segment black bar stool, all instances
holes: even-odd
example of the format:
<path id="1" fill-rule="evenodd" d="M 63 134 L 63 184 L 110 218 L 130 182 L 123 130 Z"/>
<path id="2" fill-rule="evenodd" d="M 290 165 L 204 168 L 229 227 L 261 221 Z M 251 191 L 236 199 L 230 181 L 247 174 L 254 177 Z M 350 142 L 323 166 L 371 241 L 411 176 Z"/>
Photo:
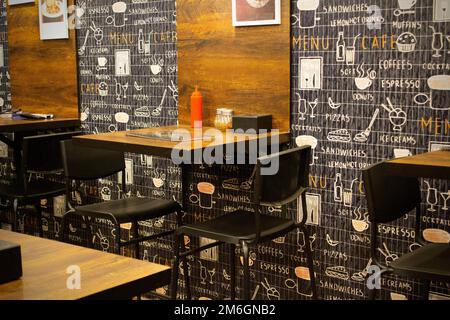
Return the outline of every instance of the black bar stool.
<path id="1" fill-rule="evenodd" d="M 422 236 L 421 223 L 421 202 L 422 204 L 420 185 L 418 179 L 398 176 L 388 176 L 385 169 L 389 164 L 382 162 L 363 170 L 363 177 L 371 224 L 371 250 L 372 260 L 381 270 L 380 276 L 391 273 L 403 276 L 409 276 L 425 281 L 424 299 L 428 299 L 430 280 L 450 281 L 450 244 L 441 244 L 427 243 Z M 378 243 L 378 224 L 392 222 L 404 216 L 415 209 L 415 241 L 424 246 L 414 251 L 404 255 L 388 264 L 381 262 L 377 255 Z M 372 289 L 371 298 L 376 299 L 377 289 Z"/>
<path id="2" fill-rule="evenodd" d="M 159 199 L 157 200 L 145 198 L 125 198 L 112 201 L 97 203 L 89 205 L 80 206 L 73 208 L 68 201 L 70 211 L 66 213 L 63 217 L 61 225 L 62 239 L 66 240 L 64 227 L 66 219 L 69 215 L 87 216 L 95 218 L 105 218 L 111 221 L 114 225 L 116 229 L 115 239 L 116 245 L 116 253 L 120 255 L 120 249 L 125 246 L 135 245 L 136 258 L 140 259 L 139 250 L 139 243 L 175 234 L 173 230 L 145 237 L 139 237 L 138 230 L 138 222 L 158 218 L 175 213 L 177 217 L 178 226 L 182 226 L 182 207 L 175 201 L 165 200 Z M 83 181 L 94 180 L 104 178 L 122 172 L 122 191 L 125 196 L 126 192 L 125 169 L 126 168 L 124 154 L 120 152 L 105 150 L 82 147 L 76 145 L 71 141 L 65 141 L 61 143 L 64 167 L 67 181 L 66 186 L 66 190 L 67 198 L 70 199 L 71 188 L 73 180 Z M 126 242 L 121 242 L 120 224 L 133 223 L 133 239 Z"/>
<path id="3" fill-rule="evenodd" d="M 21 172 L 14 183 L 10 185 L 0 185 L 0 197 L 12 200 L 13 204 L 13 231 L 17 231 L 17 221 L 19 209 L 26 206 L 31 207 L 32 211 L 36 214 L 39 220 L 39 233 L 41 237 L 43 236 L 42 223 L 42 216 L 40 200 L 59 196 L 65 194 L 65 185 L 45 178 L 45 174 L 58 174 L 62 173 L 63 169 L 60 146 L 60 141 L 70 139 L 75 135 L 80 134 L 80 132 L 70 132 L 66 133 L 56 133 L 25 137 L 23 141 Z M 35 173 L 44 175 L 44 179 L 37 179 L 29 180 L 29 173 Z"/>
<path id="4" fill-rule="evenodd" d="M 304 232 L 306 242 L 305 249 L 308 261 L 308 266 L 310 274 L 313 298 L 317 300 L 317 294 L 311 249 L 308 231 L 306 227 L 307 214 L 303 214 L 303 221 L 297 224 L 293 216 L 289 219 L 259 213 L 262 206 L 285 206 L 301 197 L 304 212 L 306 212 L 306 189 L 308 184 L 311 150 L 309 146 L 279 153 L 259 158 L 255 167 L 254 200 L 254 212 L 238 211 L 216 218 L 206 222 L 192 225 L 186 225 L 178 229 L 175 246 L 175 257 L 171 285 L 171 299 L 177 299 L 177 292 L 180 260 L 196 253 L 225 243 L 230 245 L 230 255 L 235 258 L 235 247 L 240 247 L 243 254 L 244 284 L 244 299 L 250 300 L 249 245 L 256 245 L 285 235 L 298 228 Z M 217 242 L 186 252 L 180 252 L 181 247 L 185 251 L 183 241 L 184 235 L 209 238 Z M 235 259 L 231 259 L 231 299 L 235 299 L 236 274 Z M 190 284 L 186 282 L 187 298 L 191 300 Z M 265 171 L 273 167 L 277 169 L 269 175 L 265 175 Z"/>

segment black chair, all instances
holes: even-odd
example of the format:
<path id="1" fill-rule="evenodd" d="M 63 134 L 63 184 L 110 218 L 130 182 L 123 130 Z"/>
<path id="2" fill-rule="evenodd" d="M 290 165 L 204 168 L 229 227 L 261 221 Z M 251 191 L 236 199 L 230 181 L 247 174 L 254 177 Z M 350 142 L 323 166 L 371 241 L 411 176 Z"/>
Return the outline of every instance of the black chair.
<path id="1" fill-rule="evenodd" d="M 17 221 L 19 208 L 30 206 L 36 214 L 40 222 L 39 233 L 42 238 L 43 234 L 42 225 L 42 213 L 40 203 L 40 199 L 47 199 L 65 194 L 65 184 L 61 182 L 55 182 L 48 179 L 29 179 L 30 173 L 36 173 L 40 175 L 62 173 L 63 169 L 60 147 L 60 142 L 64 140 L 70 139 L 75 135 L 80 134 L 80 132 L 69 132 L 65 133 L 57 133 L 26 137 L 23 139 L 21 171 L 22 175 L 18 177 L 11 185 L 0 185 L 0 197 L 13 201 L 13 231 L 17 231 Z"/>
<path id="2" fill-rule="evenodd" d="M 450 245 L 427 243 L 422 236 L 421 223 L 421 202 L 422 204 L 420 185 L 417 178 L 390 176 L 386 175 L 385 169 L 389 164 L 382 162 L 362 170 L 371 224 L 371 251 L 372 259 L 381 270 L 381 275 L 390 273 L 398 275 L 416 278 L 425 282 L 424 298 L 428 299 L 430 280 L 450 281 Z M 383 263 L 377 258 L 378 240 L 378 224 L 392 222 L 409 213 L 415 209 L 415 241 L 424 246 L 414 251 L 404 255 L 389 264 Z M 377 292 L 374 288 L 371 292 L 371 298 L 375 300 Z"/>
<path id="3" fill-rule="evenodd" d="M 120 255 L 120 249 L 126 246 L 135 245 L 135 254 L 137 259 L 140 259 L 139 250 L 139 243 L 166 236 L 173 234 L 174 230 L 169 231 L 145 237 L 139 237 L 138 230 L 138 222 L 162 217 L 174 213 L 177 215 L 177 222 L 180 227 L 182 223 L 182 210 L 180 205 L 176 201 L 162 200 L 156 200 L 145 198 L 124 198 L 116 200 L 75 207 L 73 207 L 68 200 L 69 210 L 63 217 L 61 225 L 62 239 L 66 242 L 65 221 L 69 215 L 82 216 L 88 216 L 94 218 L 101 218 L 110 220 L 114 225 L 116 229 L 115 239 L 116 245 L 116 253 Z M 122 172 L 122 194 L 126 195 L 125 164 L 124 154 L 120 152 L 89 148 L 78 146 L 71 141 L 63 141 L 61 145 L 64 166 L 67 183 L 67 198 L 70 199 L 73 181 L 86 181 L 100 179 Z M 133 223 L 133 239 L 126 242 L 121 241 L 121 233 L 120 224 Z"/>
<path id="4" fill-rule="evenodd" d="M 177 287 L 180 259 L 222 244 L 229 244 L 231 261 L 231 299 L 235 300 L 236 274 L 235 251 L 237 246 L 241 248 L 243 255 L 244 283 L 244 299 L 250 300 L 249 245 L 254 245 L 280 237 L 299 227 L 304 232 L 306 243 L 305 248 L 307 256 L 313 294 L 313 298 L 317 299 L 313 263 L 308 231 L 306 227 L 307 214 L 303 214 L 303 221 L 297 224 L 295 219 L 277 217 L 260 213 L 261 206 L 285 206 L 301 197 L 304 212 L 306 212 L 306 190 L 308 183 L 311 154 L 311 147 L 298 148 L 259 158 L 255 167 L 254 198 L 254 212 L 238 211 L 222 216 L 200 224 L 186 225 L 178 229 L 175 246 L 175 257 L 171 285 L 171 299 L 177 299 Z M 180 247 L 184 247 L 183 239 L 185 235 L 203 237 L 217 241 L 211 244 L 185 252 L 180 252 Z M 273 175 L 264 175 L 263 171 L 276 161 L 279 163 L 279 170 Z M 191 299 L 189 280 L 186 284 L 187 292 L 187 298 Z"/>

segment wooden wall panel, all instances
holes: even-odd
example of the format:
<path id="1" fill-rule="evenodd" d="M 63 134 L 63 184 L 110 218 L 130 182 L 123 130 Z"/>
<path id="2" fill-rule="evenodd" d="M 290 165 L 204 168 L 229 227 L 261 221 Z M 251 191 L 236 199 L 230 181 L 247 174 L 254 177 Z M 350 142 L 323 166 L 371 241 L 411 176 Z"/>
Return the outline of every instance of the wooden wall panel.
<path id="1" fill-rule="evenodd" d="M 38 1 L 34 4 L 27 4 L 15 6 L 8 6 L 8 36 L 12 99 L 13 109 L 21 109 L 25 111 L 37 113 L 52 113 L 59 118 L 71 118 L 79 116 L 78 105 L 78 91 L 75 30 L 71 30 L 69 39 L 40 41 L 39 26 Z M 72 5 L 75 0 L 69 0 L 67 4 Z"/>
<path id="2" fill-rule="evenodd" d="M 190 95 L 198 83 L 204 98 L 204 119 L 207 125 L 213 125 L 216 109 L 222 107 L 232 108 L 238 114 L 272 114 L 274 118 L 274 127 L 285 130 L 290 128 L 290 2 L 282 0 L 282 24 L 272 26 L 232 27 L 232 9 L 230 0 L 205 1 L 189 0 L 177 0 L 179 87 L 180 96 L 179 107 L 179 120 L 181 124 L 190 123 Z"/>

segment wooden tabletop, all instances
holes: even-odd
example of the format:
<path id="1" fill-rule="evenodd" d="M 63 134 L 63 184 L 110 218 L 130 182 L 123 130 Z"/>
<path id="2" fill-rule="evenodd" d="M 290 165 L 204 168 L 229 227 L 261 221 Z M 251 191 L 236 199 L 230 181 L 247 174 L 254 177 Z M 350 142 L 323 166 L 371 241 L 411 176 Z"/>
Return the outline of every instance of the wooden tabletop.
<path id="1" fill-rule="evenodd" d="M 450 151 L 435 151 L 408 157 L 400 158 L 388 161 L 387 162 L 390 173 L 395 175 L 419 177 L 426 178 L 443 179 L 450 180 Z"/>
<path id="2" fill-rule="evenodd" d="M 23 272 L 23 277 L 19 280 L 0 285 L 0 300 L 67 300 L 90 299 L 128 299 L 140 294 L 169 284 L 171 269 L 168 267 L 151 263 L 58 242 L 6 231 L 0 229 L 0 239 L 21 245 Z M 66 281 L 70 275 L 66 273 L 67 268 L 74 265 L 79 266 L 81 271 L 81 290 L 71 290 L 67 289 Z"/>
<path id="3" fill-rule="evenodd" d="M 63 128 L 76 127 L 80 126 L 80 119 L 76 118 L 58 118 L 47 120 L 16 120 L 9 118 L 0 118 L 0 132 L 4 133 L 33 131 L 46 130 L 59 129 Z"/>
<path id="4" fill-rule="evenodd" d="M 167 158 L 171 158 L 173 152 L 195 152 L 196 150 L 219 146 L 225 146 L 231 144 L 236 145 L 239 143 L 244 143 L 248 145 L 251 141 L 260 141 L 264 139 L 271 140 L 272 144 L 276 143 L 276 137 L 280 144 L 288 142 L 290 138 L 290 132 L 271 133 L 256 135 L 237 134 L 237 133 L 228 135 L 227 140 L 216 138 L 212 140 L 196 140 L 181 142 L 175 142 L 157 139 L 152 139 L 128 136 L 127 134 L 134 133 L 157 133 L 163 131 L 185 130 L 190 133 L 195 137 L 194 131 L 188 126 L 180 125 L 178 126 L 172 126 L 119 132 L 80 136 L 74 137 L 74 141 L 78 144 L 86 147 L 101 148 L 125 152 L 129 152 L 139 154 L 147 154 Z M 209 136 L 213 135 L 211 130 L 218 130 L 210 127 L 205 127 L 200 131 L 205 135 Z"/>

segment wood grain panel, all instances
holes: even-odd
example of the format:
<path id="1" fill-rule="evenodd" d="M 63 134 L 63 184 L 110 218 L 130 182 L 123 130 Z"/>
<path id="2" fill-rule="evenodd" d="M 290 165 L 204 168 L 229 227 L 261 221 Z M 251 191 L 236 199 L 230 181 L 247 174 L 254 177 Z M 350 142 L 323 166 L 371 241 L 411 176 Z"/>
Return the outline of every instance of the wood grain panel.
<path id="1" fill-rule="evenodd" d="M 171 271 L 170 267 L 133 259 L 54 241 L 12 232 L 0 230 L 0 239 L 21 245 L 23 272 L 23 277 L 18 280 L 4 284 L 0 284 L 0 300 L 67 300 L 90 299 L 127 299 L 144 292 L 169 284 Z M 66 283 L 69 276 L 66 272 L 67 268 L 74 265 L 80 267 L 81 275 L 81 290 L 68 290 Z"/>
<path id="2" fill-rule="evenodd" d="M 78 90 L 75 31 L 71 29 L 69 39 L 40 41 L 38 0 L 34 3 L 15 6 L 8 6 L 8 39 L 11 82 L 12 102 L 13 109 L 21 109 L 28 112 L 41 113 L 51 113 L 60 118 L 68 118 L 79 117 L 78 106 Z M 69 0 L 68 5 L 74 4 L 74 0 Z"/>
<path id="3" fill-rule="evenodd" d="M 205 125 L 213 125 L 216 109 L 222 107 L 232 108 L 238 114 L 272 114 L 274 118 L 274 127 L 289 132 L 290 122 L 290 2 L 282 0 L 282 24 L 273 26 L 241 27 L 233 27 L 231 0 L 204 1 L 184 0 L 177 0 L 178 55 L 180 100 L 179 105 L 179 124 L 190 124 L 190 97 L 196 84 L 200 87 L 204 100 L 204 113 Z"/>
<path id="4" fill-rule="evenodd" d="M 448 180 L 450 179 L 450 151 L 437 151 L 420 154 L 413 156 L 400 158 L 388 161 L 386 163 L 387 172 L 392 175 L 439 179 Z"/>

